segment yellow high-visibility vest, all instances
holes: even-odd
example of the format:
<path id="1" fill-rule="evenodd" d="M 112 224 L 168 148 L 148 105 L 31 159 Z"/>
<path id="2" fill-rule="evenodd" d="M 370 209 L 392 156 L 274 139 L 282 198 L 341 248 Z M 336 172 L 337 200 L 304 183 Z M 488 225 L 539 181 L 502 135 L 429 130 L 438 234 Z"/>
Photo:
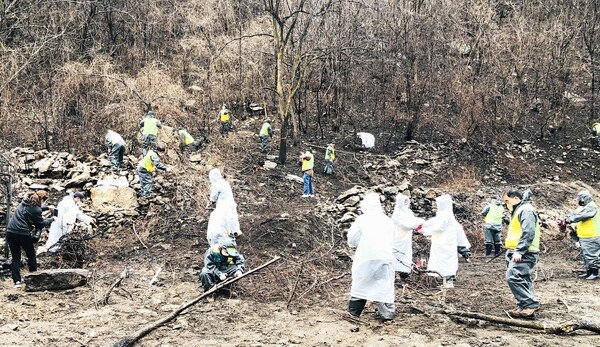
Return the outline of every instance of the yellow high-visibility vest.
<path id="1" fill-rule="evenodd" d="M 155 135 L 155 137 L 158 133 L 158 128 L 157 123 L 158 125 L 158 120 L 155 118 L 146 117 L 144 120 L 143 132 L 142 130 L 143 135 Z"/>
<path id="2" fill-rule="evenodd" d="M 487 214 L 485 217 L 485 223 L 490 224 L 502 224 L 502 220 L 504 209 L 501 205 L 492 204 L 489 209 Z"/>
<path id="3" fill-rule="evenodd" d="M 265 136 L 269 136 L 269 131 L 270 125 L 269 123 L 265 122 L 262 126 L 261 130 L 259 134 Z"/>
<path id="4" fill-rule="evenodd" d="M 153 160 L 152 162 L 151 156 L 154 155 L 154 151 L 152 150 L 148 150 L 147 154 L 144 157 L 140 162 L 141 166 L 149 172 L 153 172 L 155 170 L 155 166 Z"/>
<path id="5" fill-rule="evenodd" d="M 310 160 L 304 160 L 303 158 L 302 167 L 302 171 L 304 172 L 308 170 L 312 170 L 314 166 L 314 156 L 312 156 Z"/>
<path id="6" fill-rule="evenodd" d="M 335 159 L 335 150 L 333 147 L 329 146 L 328 146 L 326 151 L 325 160 L 329 160 L 334 161 Z"/>
<path id="7" fill-rule="evenodd" d="M 598 211 L 593 217 L 588 219 L 584 221 L 577 222 L 577 230 L 576 230 L 578 238 L 589 238 L 596 237 L 600 236 L 600 217 Z M 591 202 L 590 205 L 592 204 L 596 207 L 598 206 L 593 202 Z"/>
<path id="8" fill-rule="evenodd" d="M 184 138 L 184 144 L 187 145 L 194 143 L 195 140 L 194 139 L 186 130 L 179 130 L 179 134 L 183 136 Z"/>
<path id="9" fill-rule="evenodd" d="M 221 122 L 225 122 L 229 121 L 230 117 L 229 113 L 227 112 L 221 112 L 220 117 Z"/>
<path id="10" fill-rule="evenodd" d="M 505 248 L 515 250 L 523 232 L 520 221 L 519 222 L 518 216 L 521 211 L 524 207 L 524 205 L 518 208 L 514 213 L 512 218 L 509 224 L 508 229 L 507 235 L 505 241 Z M 535 229 L 534 238 L 528 250 L 533 251 L 539 251 L 540 233 L 540 226 L 538 222 Z"/>

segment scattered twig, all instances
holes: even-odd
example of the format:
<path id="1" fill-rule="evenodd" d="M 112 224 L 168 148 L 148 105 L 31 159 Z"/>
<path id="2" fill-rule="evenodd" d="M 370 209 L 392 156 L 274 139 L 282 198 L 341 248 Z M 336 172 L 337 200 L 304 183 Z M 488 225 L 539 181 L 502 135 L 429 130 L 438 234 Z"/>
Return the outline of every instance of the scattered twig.
<path id="1" fill-rule="evenodd" d="M 98 303 L 102 305 L 108 305 L 109 296 L 114 289 L 115 287 L 119 286 L 123 279 L 128 277 L 129 276 L 129 272 L 127 268 L 125 268 L 120 274 L 118 279 L 111 285 L 103 297 Z"/>
<path id="2" fill-rule="evenodd" d="M 565 299 L 561 298 L 558 298 L 557 301 L 557 303 L 561 303 L 567 308 L 567 312 L 570 312 L 571 310 L 571 309 L 567 303 Z"/>
<path id="3" fill-rule="evenodd" d="M 345 311 L 343 311 L 332 309 L 328 309 L 332 312 L 337 315 L 341 318 L 352 323 L 357 324 L 361 324 L 368 325 L 369 323 L 362 320 L 357 317 L 353 316 L 349 313 Z"/>
<path id="4" fill-rule="evenodd" d="M 98 305 L 96 293 L 95 288 L 96 279 L 95 276 L 96 269 L 94 268 L 91 275 L 92 279 L 90 286 L 91 286 L 92 292 L 93 293 L 95 309 L 98 310 Z"/>
<path id="5" fill-rule="evenodd" d="M 157 283 L 158 281 L 158 277 L 162 270 L 162 267 L 160 267 L 156 270 L 155 274 L 150 281 L 149 284 L 151 286 Z"/>
<path id="6" fill-rule="evenodd" d="M 295 283 L 291 293 L 288 299 L 287 303 L 286 308 L 289 308 L 290 305 L 297 288 L 299 282 L 301 278 L 302 271 L 304 267 L 303 264 L 300 264 L 297 275 Z"/>
<path id="7" fill-rule="evenodd" d="M 148 249 L 148 247 L 146 246 L 137 232 L 135 226 L 135 224 L 132 224 L 132 229 L 135 235 L 141 244 L 145 249 Z"/>

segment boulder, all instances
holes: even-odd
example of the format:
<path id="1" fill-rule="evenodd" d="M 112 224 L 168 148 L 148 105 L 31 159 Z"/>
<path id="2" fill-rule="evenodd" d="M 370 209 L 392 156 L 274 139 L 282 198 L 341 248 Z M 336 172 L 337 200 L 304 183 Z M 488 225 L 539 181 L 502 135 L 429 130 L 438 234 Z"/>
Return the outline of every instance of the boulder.
<path id="1" fill-rule="evenodd" d="M 344 201 L 350 197 L 355 195 L 359 195 L 360 193 L 364 192 L 364 188 L 360 186 L 354 186 L 354 187 L 344 192 L 338 196 L 336 200 L 340 203 Z"/>
<path id="2" fill-rule="evenodd" d="M 358 204 L 360 201 L 360 196 L 358 195 L 353 195 L 346 199 L 343 203 L 344 206 L 348 206 L 352 207 L 358 205 Z"/>
<path id="3" fill-rule="evenodd" d="M 263 167 L 266 169 L 273 169 L 277 167 L 277 163 L 267 160 L 264 163 Z"/>
<path id="4" fill-rule="evenodd" d="M 135 190 L 127 186 L 105 185 L 101 185 L 91 189 L 91 194 L 92 206 L 95 208 L 113 208 L 134 209 L 138 207 L 137 196 Z"/>
<path id="5" fill-rule="evenodd" d="M 88 282 L 87 281 L 91 274 L 89 270 L 79 269 L 49 269 L 26 274 L 24 277 L 26 291 L 60 290 L 69 289 L 84 285 Z"/>
<path id="6" fill-rule="evenodd" d="M 54 159 L 50 158 L 44 158 L 35 163 L 33 166 L 34 169 L 41 173 L 45 173 L 48 172 L 54 163 Z"/>
<path id="7" fill-rule="evenodd" d="M 85 165 L 84 167 L 83 165 L 83 172 L 80 173 L 76 175 L 65 183 L 65 187 L 68 188 L 76 187 L 80 187 L 84 185 L 90 180 L 91 176 L 91 170 L 89 166 Z"/>
<path id="8" fill-rule="evenodd" d="M 304 183 L 302 178 L 296 175 L 288 174 L 285 177 L 287 180 L 294 181 L 298 183 L 302 184 Z"/>

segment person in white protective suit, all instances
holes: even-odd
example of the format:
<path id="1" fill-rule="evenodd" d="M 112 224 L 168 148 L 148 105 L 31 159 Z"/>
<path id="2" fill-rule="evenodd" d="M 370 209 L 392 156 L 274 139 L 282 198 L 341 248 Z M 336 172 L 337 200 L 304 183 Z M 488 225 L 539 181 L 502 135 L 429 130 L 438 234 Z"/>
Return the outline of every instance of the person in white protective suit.
<path id="1" fill-rule="evenodd" d="M 393 253 L 394 229 L 394 222 L 384 213 L 378 193 L 368 193 L 360 204 L 362 215 L 357 218 L 348 231 L 348 246 L 357 248 L 353 258 L 351 296 L 348 305 L 348 311 L 351 315 L 358 316 L 362 313 L 367 300 L 375 302 L 378 311 L 382 320 L 392 320 L 395 314 L 394 293 L 394 257 Z"/>
<path id="2" fill-rule="evenodd" d="M 395 225 L 395 231 L 393 248 L 395 259 L 394 266 L 394 270 L 400 273 L 401 279 L 407 279 L 411 272 L 412 256 L 412 239 L 413 231 L 426 222 L 421 218 L 415 217 L 413 212 L 410 208 L 410 197 L 399 193 L 396 197 L 396 204 L 392 215 L 392 219 Z"/>
<path id="3" fill-rule="evenodd" d="M 208 243 L 212 246 L 218 244 L 220 238 L 233 236 L 230 230 L 227 219 L 227 212 L 225 208 L 221 207 L 222 208 L 216 208 L 210 215 L 207 230 L 207 237 Z M 230 238 L 235 242 L 235 237 Z"/>
<path id="4" fill-rule="evenodd" d="M 49 229 L 48 238 L 45 247 L 48 252 L 57 252 L 60 248 L 59 240 L 65 235 L 71 232 L 77 220 L 81 221 L 88 225 L 91 224 L 96 224 L 95 219 L 83 213 L 79 208 L 78 204 L 84 199 L 84 195 L 79 192 L 73 193 L 75 194 L 65 196 L 57 206 L 57 218 L 51 225 Z"/>
<path id="5" fill-rule="evenodd" d="M 215 168 L 209 172 L 209 178 L 211 185 L 210 202 L 216 202 L 216 208 L 211 215 L 210 219 L 217 218 L 217 217 L 223 219 L 218 224 L 216 220 L 212 223 L 215 225 L 225 224 L 233 237 L 237 237 L 241 235 L 240 227 L 237 210 L 237 205 L 235 202 L 230 184 L 223 178 L 219 169 Z M 218 213 L 214 213 L 221 209 Z"/>
<path id="6" fill-rule="evenodd" d="M 361 132 L 357 133 L 357 135 L 361 140 L 361 142 L 364 148 L 368 149 L 374 147 L 375 143 L 375 138 L 372 134 L 363 132 Z"/>
<path id="7" fill-rule="evenodd" d="M 435 276 L 441 275 L 444 279 L 444 286 L 447 288 L 453 288 L 458 268 L 458 257 L 457 250 L 459 245 L 465 247 L 470 248 L 462 227 L 456 220 L 452 208 L 452 199 L 450 195 L 443 195 L 436 198 L 437 210 L 436 216 L 428 220 L 423 224 L 422 229 L 423 235 L 431 235 L 431 245 L 430 256 L 427 270 L 438 272 L 429 274 Z"/>

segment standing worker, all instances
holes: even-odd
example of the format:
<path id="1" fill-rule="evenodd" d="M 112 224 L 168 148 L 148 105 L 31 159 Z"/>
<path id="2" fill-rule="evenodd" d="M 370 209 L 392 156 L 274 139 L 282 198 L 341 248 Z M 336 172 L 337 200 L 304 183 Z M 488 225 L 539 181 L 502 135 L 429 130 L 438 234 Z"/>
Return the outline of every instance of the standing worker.
<path id="1" fill-rule="evenodd" d="M 261 151 L 262 153 L 266 153 L 268 148 L 267 139 L 267 137 L 272 138 L 273 134 L 273 132 L 270 120 L 266 120 L 263 124 L 260 131 L 259 136 L 259 137 L 261 141 Z"/>
<path id="2" fill-rule="evenodd" d="M 324 173 L 328 175 L 332 175 L 334 172 L 335 149 L 335 143 L 333 142 L 327 146 L 325 157 L 325 162 Z"/>
<path id="3" fill-rule="evenodd" d="M 517 304 L 517 308 L 506 313 L 513 317 L 518 318 L 535 319 L 535 313 L 540 307 L 540 303 L 535 297 L 533 283 L 531 277 L 539 258 L 540 228 L 539 218 L 535 209 L 528 200 L 532 192 L 528 190 L 523 194 L 516 190 L 509 190 L 503 197 L 503 202 L 511 213 L 511 217 L 505 241 L 506 252 L 505 259 L 507 265 L 506 280 Z"/>
<path id="4" fill-rule="evenodd" d="M 125 151 L 125 142 L 121 136 L 121 135 L 111 130 L 108 130 L 105 136 L 105 144 L 107 148 L 112 170 L 117 170 L 123 166 L 123 159 Z"/>
<path id="5" fill-rule="evenodd" d="M 162 128 L 162 124 L 159 120 L 155 118 L 153 111 L 149 111 L 144 119 L 140 121 L 140 128 L 142 128 L 143 140 L 142 147 L 143 145 L 143 155 L 146 155 L 148 149 L 156 150 L 157 146 L 158 129 Z"/>
<path id="6" fill-rule="evenodd" d="M 157 169 L 165 171 L 170 171 L 170 169 L 161 163 L 160 159 L 154 150 L 150 149 L 139 163 L 137 169 L 140 181 L 141 189 L 141 197 L 143 198 L 150 199 L 156 197 L 156 195 L 152 193 L 152 189 L 153 183 L 152 173 Z"/>
<path id="7" fill-rule="evenodd" d="M 313 174 L 314 176 L 314 157 L 308 150 L 300 156 L 299 159 L 302 163 L 303 181 L 304 186 L 303 189 L 303 197 L 314 197 Z"/>
<path id="8" fill-rule="evenodd" d="M 220 112 L 220 119 L 221 127 L 220 131 L 222 136 L 227 136 L 229 131 L 231 131 L 231 125 L 230 112 L 228 108 L 227 108 L 225 104 L 223 104 L 221 109 Z"/>
<path id="9" fill-rule="evenodd" d="M 600 266 L 600 217 L 597 206 L 593 200 L 589 191 L 584 190 L 577 193 L 577 200 L 579 208 L 566 216 L 565 220 L 566 224 L 577 223 L 576 231 L 582 254 L 586 270 L 585 274 L 580 276 L 590 280 L 598 279 L 598 269 Z"/>
<path id="10" fill-rule="evenodd" d="M 50 226 L 52 218 L 44 220 L 42 216 L 42 212 L 40 199 L 36 192 L 29 192 L 19 205 L 11 217 L 7 226 L 6 239 L 12 257 L 11 266 L 11 273 L 14 284 L 14 288 L 21 288 L 21 281 L 20 271 L 21 263 L 21 247 L 27 255 L 27 262 L 30 273 L 37 271 L 37 265 L 36 254 L 31 233 L 32 229 L 39 229 Z"/>
<path id="11" fill-rule="evenodd" d="M 211 235 L 215 235 L 214 230 L 222 230 L 222 226 L 224 225 L 226 230 L 226 236 L 239 237 L 242 233 L 240 229 L 240 225 L 237 210 L 237 205 L 234 199 L 230 184 L 224 179 L 219 169 L 214 167 L 209 173 L 209 179 L 211 183 L 211 190 L 209 198 L 211 202 L 216 202 L 216 208 L 211 215 L 209 221 L 208 234 Z M 214 221 L 213 226 L 215 227 L 211 228 L 211 221 Z M 210 242 L 211 237 L 209 235 L 209 242 Z"/>
<path id="12" fill-rule="evenodd" d="M 416 229 L 425 222 L 422 218 L 415 217 L 413 212 L 410 208 L 410 197 L 399 193 L 396 197 L 396 204 L 393 212 L 392 219 L 394 222 L 396 230 L 395 230 L 393 247 L 395 260 L 394 267 L 395 271 L 400 273 L 400 279 L 407 279 L 411 273 L 413 260 L 412 241 L 413 230 Z"/>
<path id="13" fill-rule="evenodd" d="M 393 252 L 394 230 L 394 222 L 384 213 L 378 193 L 367 193 L 360 204 L 360 208 L 363 214 L 357 217 L 347 233 L 348 245 L 356 249 L 352 264 L 352 276 L 351 297 L 348 303 L 348 312 L 354 316 L 360 316 L 365 306 L 367 300 L 374 301 L 378 312 L 382 320 L 392 320 L 395 314 L 394 273 L 394 257 Z"/>
<path id="14" fill-rule="evenodd" d="M 502 225 L 503 216 L 504 210 L 499 199 L 495 198 L 493 202 L 487 205 L 482 211 L 482 216 L 484 216 L 485 225 L 484 225 L 485 255 L 486 257 L 490 256 L 493 248 L 495 257 L 500 253 L 501 247 Z"/>

